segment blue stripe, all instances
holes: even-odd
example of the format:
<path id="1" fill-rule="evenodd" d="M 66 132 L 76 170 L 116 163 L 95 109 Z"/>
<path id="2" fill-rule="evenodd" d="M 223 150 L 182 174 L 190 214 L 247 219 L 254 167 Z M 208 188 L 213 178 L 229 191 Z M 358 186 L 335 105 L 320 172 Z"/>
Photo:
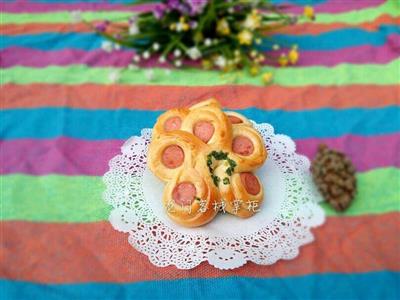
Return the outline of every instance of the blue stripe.
<path id="1" fill-rule="evenodd" d="M 140 129 L 152 127 L 162 111 L 129 110 L 125 109 L 115 110 L 92 110 L 65 108 L 42 108 L 38 109 L 16 109 L 4 110 L 0 112 L 0 138 L 5 139 L 32 138 L 53 138 L 59 136 L 96 140 L 105 139 L 125 139 L 131 136 L 140 134 Z M 341 110 L 331 109 L 325 109 L 302 111 L 289 111 L 275 110 L 269 111 L 253 108 L 238 111 L 259 123 L 264 122 L 271 123 L 275 128 L 277 133 L 283 133 L 295 138 L 328 137 L 335 137 L 347 134 L 368 135 L 388 134 L 400 131 L 400 107 L 390 106 L 385 108 L 375 109 L 362 109 L 358 108 Z"/>
<path id="2" fill-rule="evenodd" d="M 152 281 L 132 283 L 84 283 L 62 284 L 42 284 L 27 282 L 19 282 L 4 280 L 0 280 L 0 288 L 3 293 L 4 299 L 44 299 L 48 300 L 63 299 L 85 300 L 102 299 L 161 299 L 165 300 L 190 299 L 303 299 L 383 299 L 399 299 L 400 294 L 400 273 L 396 272 L 383 271 L 360 274 L 325 274 L 283 278 L 262 278 L 236 277 L 169 280 Z"/>
<path id="3" fill-rule="evenodd" d="M 268 39 L 259 47 L 263 50 L 271 49 L 273 43 L 277 43 L 284 47 L 289 47 L 296 44 L 303 50 L 333 50 L 364 45 L 368 45 L 379 46 L 385 44 L 389 35 L 394 34 L 400 34 L 400 26 L 390 25 L 381 25 L 378 31 L 367 31 L 357 28 L 349 28 L 337 30 L 316 35 L 295 35 L 291 36 L 285 35 L 275 35 L 272 40 Z M 11 36 L 5 35 L 1 36 L 1 40 L 0 49 L 15 46 L 31 48 L 43 50 L 59 50 L 69 48 L 88 50 L 99 49 L 104 38 L 94 33 L 42 33 L 44 34 L 22 35 Z"/>

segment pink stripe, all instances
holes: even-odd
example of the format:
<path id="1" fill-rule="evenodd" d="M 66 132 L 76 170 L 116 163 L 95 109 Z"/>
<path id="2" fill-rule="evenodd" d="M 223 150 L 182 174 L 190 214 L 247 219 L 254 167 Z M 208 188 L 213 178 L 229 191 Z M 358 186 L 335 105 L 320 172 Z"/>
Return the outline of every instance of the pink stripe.
<path id="1" fill-rule="evenodd" d="M 45 67 L 51 65 L 59 65 L 63 66 L 73 64 L 83 64 L 96 67 L 111 66 L 121 67 L 126 66 L 132 61 L 133 51 L 127 50 L 116 51 L 110 54 L 105 52 L 100 49 L 91 51 L 87 51 L 75 49 L 66 49 L 58 51 L 45 51 L 27 48 L 15 47 L 0 50 L 0 67 L 5 68 L 19 65 L 31 67 Z M 350 63 L 359 64 L 368 63 L 385 64 L 397 58 L 400 47 L 400 40 L 397 35 L 391 35 L 385 44 L 378 47 L 367 45 L 332 51 L 301 51 L 298 66 L 311 66 L 315 65 L 332 66 L 342 63 Z M 151 59 L 144 66 L 152 67 L 161 66 L 155 59 Z"/>
<path id="2" fill-rule="evenodd" d="M 25 139 L 0 142 L 1 151 L 0 156 L 0 174 L 23 173 L 35 175 L 43 175 L 51 173 L 70 175 L 83 175 L 102 176 L 108 169 L 108 161 L 119 152 L 123 141 L 119 140 L 95 141 L 87 141 L 61 137 L 56 139 L 46 140 Z M 314 157 L 318 144 L 325 143 L 332 147 L 349 154 L 359 172 L 375 168 L 391 166 L 400 167 L 400 160 L 398 154 L 400 150 L 400 132 L 398 134 L 368 137 L 354 136 L 346 136 L 330 139 L 305 139 L 296 141 L 298 152 L 310 158 Z"/>
<path id="3" fill-rule="evenodd" d="M 91 11 L 102 10 L 115 10 L 142 11 L 151 10 L 154 6 L 154 4 L 146 4 L 134 6 L 130 6 L 118 4 L 100 3 L 73 3 L 69 4 L 61 3 L 38 3 L 22 1 L 18 1 L 10 3 L 0 3 L 0 10 L 4 12 L 17 13 L 33 13 L 72 10 Z M 365 9 L 365 8 L 377 6 L 385 2 L 385 0 L 372 0 L 354 1 L 331 0 L 315 6 L 316 13 L 339 13 L 347 11 Z M 292 5 L 286 10 L 296 13 L 301 13 L 304 7 L 300 6 Z"/>
<path id="4" fill-rule="evenodd" d="M 144 4 L 132 6 L 132 5 L 115 4 L 107 3 L 47 3 L 20 1 L 9 3 L 0 3 L 0 10 L 4 12 L 13 13 L 41 13 L 57 11 L 70 11 L 74 10 L 87 11 L 132 11 L 139 12 L 146 11 L 150 10 L 154 8 L 155 4 Z"/>

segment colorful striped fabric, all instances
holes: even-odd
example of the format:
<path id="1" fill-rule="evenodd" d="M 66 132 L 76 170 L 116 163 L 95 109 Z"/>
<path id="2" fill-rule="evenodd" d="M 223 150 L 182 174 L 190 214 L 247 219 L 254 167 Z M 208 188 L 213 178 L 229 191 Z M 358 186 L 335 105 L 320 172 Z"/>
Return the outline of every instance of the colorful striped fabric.
<path id="1" fill-rule="evenodd" d="M 264 70 L 272 70 L 275 75 L 273 85 L 263 86 L 259 78 L 243 75 L 235 81 L 214 71 L 204 71 L 193 68 L 174 70 L 168 75 L 163 67 L 151 60 L 143 67 L 155 69 L 155 81 L 145 80 L 144 70 L 123 71 L 120 84 L 108 84 L 108 73 L 113 70 L 124 68 L 132 59 L 132 52 L 126 49 L 108 55 L 100 49 L 101 39 L 81 23 L 71 24 L 69 11 L 81 10 L 86 20 L 115 19 L 152 8 L 148 3 L 135 8 L 124 5 L 131 0 L 98 1 L 68 0 L 1 1 L 0 46 L 1 88 L 0 135 L 1 221 L 0 299 L 302 299 L 400 299 L 400 3 L 396 0 L 290 0 L 292 12 L 301 12 L 302 5 L 313 4 L 318 16 L 314 23 L 301 23 L 274 33 L 274 39 L 282 45 L 299 44 L 301 58 L 298 66 L 281 69 L 265 65 Z M 205 263 L 192 270 L 178 270 L 174 267 L 157 268 L 142 254 L 129 245 L 125 234 L 115 231 L 107 220 L 111 208 L 102 201 L 103 184 L 100 177 L 107 171 L 109 160 L 116 155 L 125 139 L 140 132 L 142 127 L 151 127 L 161 111 L 180 105 L 188 105 L 211 96 L 217 97 L 225 107 L 239 111 L 258 122 L 268 122 L 274 125 L 276 132 L 289 135 L 296 140 L 298 151 L 312 159 L 320 142 L 347 153 L 357 167 L 358 193 L 352 206 L 341 215 L 323 203 L 327 216 L 326 224 L 314 230 L 315 242 L 300 249 L 299 257 L 290 261 L 280 261 L 270 267 L 249 263 L 237 270 L 221 271 Z M 266 41 L 261 46 L 264 51 L 270 51 L 271 43 Z"/>

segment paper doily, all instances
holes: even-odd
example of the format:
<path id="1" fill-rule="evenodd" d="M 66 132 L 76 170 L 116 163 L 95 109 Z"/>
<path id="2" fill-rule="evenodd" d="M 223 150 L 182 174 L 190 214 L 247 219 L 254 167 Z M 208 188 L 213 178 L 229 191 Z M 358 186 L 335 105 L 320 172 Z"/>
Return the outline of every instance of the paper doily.
<path id="1" fill-rule="evenodd" d="M 264 186 L 265 198 L 259 212 L 249 219 L 241 219 L 235 216 L 221 213 L 207 225 L 197 228 L 185 228 L 175 224 L 167 216 L 162 205 L 161 198 L 164 184 L 149 171 L 146 165 L 147 152 L 151 137 L 151 129 L 143 129 L 141 135 L 130 138 L 121 148 L 122 154 L 115 156 L 109 163 L 110 169 L 103 177 L 106 187 L 104 194 L 105 201 L 113 206 L 109 219 L 114 228 L 119 231 L 129 233 L 129 243 L 142 253 L 146 254 L 154 265 L 161 267 L 173 265 L 180 269 L 191 269 L 205 261 L 220 269 L 232 269 L 242 266 L 248 261 L 264 265 L 270 265 L 281 259 L 293 259 L 298 255 L 300 246 L 313 241 L 311 228 L 322 224 L 325 219 L 324 213 L 317 203 L 320 199 L 312 184 L 309 168 L 310 164 L 307 158 L 295 153 L 295 144 L 288 136 L 275 134 L 272 126 L 265 123 L 259 124 L 253 123 L 254 127 L 259 131 L 263 138 L 269 155 L 266 164 L 256 172 Z"/>

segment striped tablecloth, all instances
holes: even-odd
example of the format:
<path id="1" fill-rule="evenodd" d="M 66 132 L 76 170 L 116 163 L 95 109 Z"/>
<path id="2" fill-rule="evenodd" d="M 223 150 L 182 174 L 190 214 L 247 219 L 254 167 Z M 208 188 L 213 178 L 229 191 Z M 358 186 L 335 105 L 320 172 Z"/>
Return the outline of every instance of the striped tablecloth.
<path id="1" fill-rule="evenodd" d="M 311 24 L 299 24 L 275 34 L 278 43 L 298 44 L 302 52 L 299 66 L 273 70 L 275 77 L 273 85 L 263 86 L 258 77 L 241 76 L 234 85 L 218 72 L 187 69 L 173 70 L 169 76 L 164 69 L 155 68 L 155 80 L 149 83 L 143 70 L 124 71 L 119 84 L 108 84 L 109 70 L 127 66 L 133 53 L 124 50 L 108 55 L 100 49 L 101 39 L 81 24 L 71 24 L 69 11 L 82 10 L 85 20 L 114 19 L 130 15 L 132 9 L 123 5 L 124 0 L 108 1 L 38 0 L 34 1 L 2 1 L 0 30 L 1 100 L 0 126 L 1 130 L 1 198 L 0 299 L 218 299 L 222 298 L 261 299 L 289 298 L 294 299 L 400 299 L 400 195 L 400 87 L 400 8 L 398 0 L 291 0 L 299 12 L 299 5 L 312 2 L 316 7 L 317 21 Z M 328 217 L 325 225 L 315 230 L 315 242 L 302 248 L 298 257 L 291 261 L 280 261 L 272 266 L 259 266 L 251 263 L 232 271 L 220 271 L 205 263 L 192 270 L 178 270 L 174 267 L 158 268 L 128 244 L 127 236 L 114 230 L 107 220 L 111 208 L 102 201 L 103 186 L 101 176 L 107 171 L 109 159 L 118 154 L 123 141 L 146 127 L 151 127 L 161 111 L 180 105 L 187 105 L 212 96 L 217 97 L 225 107 L 239 111 L 258 122 L 270 122 L 280 132 L 296 139 L 299 152 L 312 159 L 319 143 L 323 142 L 350 155 L 356 166 L 359 190 L 354 204 L 341 216 L 324 204 Z M 266 52 L 271 45 L 262 44 Z"/>

